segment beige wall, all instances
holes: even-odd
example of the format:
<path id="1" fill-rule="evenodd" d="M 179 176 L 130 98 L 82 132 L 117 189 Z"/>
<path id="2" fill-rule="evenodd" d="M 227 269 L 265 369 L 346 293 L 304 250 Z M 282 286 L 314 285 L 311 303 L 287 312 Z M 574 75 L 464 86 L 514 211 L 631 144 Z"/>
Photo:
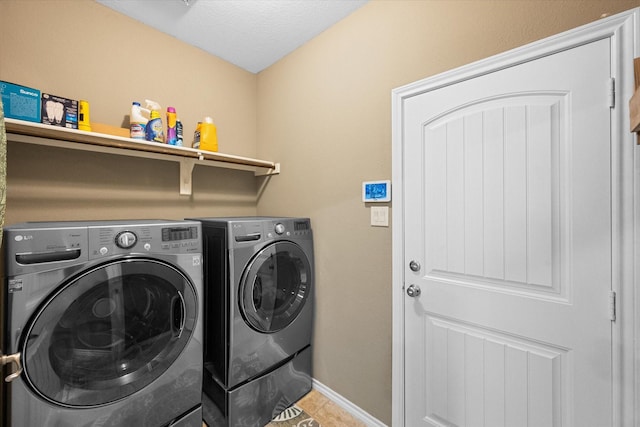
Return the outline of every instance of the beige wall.
<path id="1" fill-rule="evenodd" d="M 154 98 L 164 108 L 174 105 L 185 127 L 185 140 L 191 142 L 196 123 L 205 116 L 212 116 L 217 123 L 220 152 L 251 157 L 256 157 L 257 131 L 257 76 L 119 14 L 93 1 L 83 0 L 1 0 L 0 5 L 0 79 L 36 88 L 48 93 L 90 102 L 91 121 L 117 126 L 127 126 L 131 102 Z M 257 182 L 252 173 L 196 166 L 194 170 L 193 196 L 179 196 L 179 169 L 177 163 L 67 150 L 10 142 L 8 148 L 8 177 L 6 222 L 10 224 L 30 220 L 149 218 L 179 219 L 189 216 L 256 215 Z"/>
<path id="2" fill-rule="evenodd" d="M 282 162 L 283 173 L 268 186 L 258 205 L 258 213 L 310 215 L 315 234 L 317 294 L 314 361 L 314 377 L 389 425 L 391 418 L 391 228 L 369 227 L 370 208 L 361 201 L 361 181 L 391 178 L 391 89 L 472 62 L 598 19 L 604 13 L 613 13 L 640 6 L 640 1 L 478 0 L 385 1 L 373 0 L 336 25 L 258 75 L 258 155 Z"/>
<path id="3" fill-rule="evenodd" d="M 317 308 L 314 343 L 315 378 L 389 425 L 391 418 L 391 229 L 369 227 L 369 206 L 361 203 L 361 181 L 391 178 L 391 89 L 597 19 L 604 13 L 614 13 L 640 5 L 639 0 L 502 0 L 373 1 L 262 73 L 254 75 L 120 15 L 90 0 L 1 0 L 0 5 L 0 79 L 32 86 L 57 95 L 90 100 L 92 121 L 121 126 L 133 100 L 156 99 L 164 106 L 173 105 L 184 122 L 187 139 L 202 116 L 213 115 L 218 126 L 221 152 L 281 161 L 283 174 L 272 178 L 256 203 L 259 184 L 251 173 L 195 166 L 193 197 L 178 196 L 178 167 L 174 163 L 9 143 L 7 223 L 29 220 L 115 218 L 181 218 L 194 215 L 282 215 L 311 217 L 315 235 Z"/>

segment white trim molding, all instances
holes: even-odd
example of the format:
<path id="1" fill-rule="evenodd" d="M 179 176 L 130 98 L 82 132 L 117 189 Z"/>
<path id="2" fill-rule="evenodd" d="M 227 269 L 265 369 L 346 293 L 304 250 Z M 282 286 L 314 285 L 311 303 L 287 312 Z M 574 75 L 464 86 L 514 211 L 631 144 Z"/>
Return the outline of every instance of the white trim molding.
<path id="1" fill-rule="evenodd" d="M 369 427 L 387 427 L 384 423 L 374 417 L 353 403 L 341 395 L 313 378 L 312 385 L 313 388 L 324 395 L 354 417 L 366 424 Z"/>
<path id="2" fill-rule="evenodd" d="M 612 425 L 617 427 L 628 426 L 640 426 L 640 344 L 640 293 L 639 289 L 640 256 L 640 201 L 638 184 L 640 180 L 640 146 L 636 146 L 636 135 L 630 132 L 628 102 L 635 90 L 633 60 L 640 55 L 640 8 L 635 8 L 465 66 L 397 88 L 392 91 L 392 181 L 395 185 L 392 248 L 392 311 L 393 330 L 392 349 L 392 426 L 405 427 L 405 414 L 404 349 L 405 345 L 404 326 L 404 224 L 403 139 L 402 125 L 404 103 L 412 97 L 450 85 L 601 39 L 611 39 L 612 64 L 611 75 L 615 82 L 615 103 L 611 111 L 611 120 L 612 228 L 612 290 L 618 297 L 617 307 L 618 317 L 612 322 L 613 344 L 613 402 Z"/>

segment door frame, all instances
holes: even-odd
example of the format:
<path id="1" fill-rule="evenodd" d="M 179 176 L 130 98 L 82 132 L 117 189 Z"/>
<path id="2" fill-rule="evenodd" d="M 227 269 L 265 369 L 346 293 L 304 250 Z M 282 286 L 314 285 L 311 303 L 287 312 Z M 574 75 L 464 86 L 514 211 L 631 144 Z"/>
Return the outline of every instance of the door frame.
<path id="1" fill-rule="evenodd" d="M 405 337 L 404 332 L 404 219 L 403 110 L 405 100 L 418 95 L 594 41 L 606 38 L 611 39 L 612 73 L 615 83 L 615 106 L 611 111 L 611 133 L 612 147 L 612 287 L 617 296 L 616 321 L 612 322 L 613 354 L 613 406 L 612 421 L 614 426 L 630 426 L 640 424 L 640 348 L 636 349 L 633 344 L 640 339 L 640 303 L 640 292 L 634 292 L 638 285 L 636 270 L 640 269 L 640 262 L 635 255 L 640 248 L 640 206 L 636 206 L 637 201 L 635 183 L 640 176 L 640 156 L 636 162 L 636 136 L 630 132 L 628 102 L 635 90 L 633 59 L 640 56 L 640 8 L 636 8 L 455 69 L 392 90 L 392 175 L 395 188 L 392 242 L 392 426 L 405 427 L 404 352 Z"/>

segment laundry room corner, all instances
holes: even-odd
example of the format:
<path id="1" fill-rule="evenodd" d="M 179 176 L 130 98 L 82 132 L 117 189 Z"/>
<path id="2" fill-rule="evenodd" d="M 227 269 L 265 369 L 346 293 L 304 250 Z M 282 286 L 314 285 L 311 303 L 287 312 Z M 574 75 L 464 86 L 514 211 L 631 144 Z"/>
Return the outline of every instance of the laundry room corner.
<path id="1" fill-rule="evenodd" d="M 604 14 L 612 14 L 637 6 L 637 2 L 467 1 L 396 2 L 373 1 L 258 75 L 259 155 L 278 158 L 283 162 L 283 173 L 267 187 L 258 204 L 258 213 L 292 213 L 310 215 L 316 231 L 317 287 L 317 307 L 314 346 L 315 378 L 386 424 L 392 425 L 391 383 L 392 295 L 391 227 L 371 227 L 370 222 L 370 204 L 362 203 L 361 184 L 366 181 L 391 179 L 391 91 L 395 88 L 599 19 Z M 389 204 L 391 218 L 398 212 L 393 198 Z M 401 190 L 391 182 L 392 194 Z"/>
<path id="2" fill-rule="evenodd" d="M 256 75 L 90 0 L 22 1 L 8 0 L 0 3 L 0 34 L 3 44 L 0 54 L 0 80 L 40 89 L 44 92 L 64 95 L 72 99 L 87 99 L 91 106 L 91 120 L 127 132 L 132 102 L 153 99 L 163 106 L 177 106 L 184 129 L 185 140 L 191 145 L 196 125 L 206 114 L 216 118 L 220 152 L 249 157 L 256 157 Z M 37 145 L 8 140 L 7 224 L 30 220 L 45 221 L 83 219 L 154 218 L 180 219 L 189 216 L 256 215 L 257 178 L 249 171 L 195 165 L 193 169 L 191 195 L 180 195 L 180 166 L 179 162 L 109 153 L 61 148 L 48 144 Z M 26 26 L 20 17 L 26 17 L 38 26 Z M 163 60 L 170 57 L 179 51 L 180 61 Z M 82 41 L 68 43 L 81 35 Z"/>
<path id="3" fill-rule="evenodd" d="M 156 218 L 166 221 L 225 219 L 208 231 L 227 235 L 223 247 L 246 263 L 259 259 L 266 266 L 247 269 L 257 278 L 251 285 L 238 278 L 234 285 L 255 290 L 243 303 L 260 311 L 270 274 L 279 257 L 265 248 L 285 248 L 284 266 L 304 257 L 288 244 L 299 245 L 312 262 L 296 264 L 306 291 L 309 270 L 313 272 L 313 310 L 303 309 L 304 334 L 312 323 L 312 340 L 295 341 L 290 334 L 266 331 L 266 319 L 235 302 L 221 323 L 250 318 L 254 323 L 240 329 L 239 337 L 266 344 L 261 357 L 241 346 L 243 379 L 229 382 L 229 353 L 215 360 L 227 377 L 211 388 L 220 402 L 260 374 L 265 359 L 282 369 L 271 378 L 255 382 L 256 388 L 289 379 L 287 369 L 294 364 L 298 383 L 267 410 L 281 409 L 308 389 L 309 384 L 373 427 L 402 425 L 405 408 L 396 396 L 405 390 L 398 383 L 398 300 L 404 305 L 407 295 L 396 279 L 394 259 L 398 233 L 408 237 L 423 230 L 397 230 L 405 198 L 418 196 L 406 193 L 392 180 L 397 171 L 392 152 L 392 90 L 639 6 L 638 0 L 371 0 L 267 68 L 254 73 L 120 13 L 95 0 L 0 0 L 0 79 L 91 103 L 91 120 L 128 135 L 132 101 L 157 100 L 163 107 L 176 106 L 184 127 L 185 142 L 195 140 L 197 123 L 210 116 L 215 119 L 219 152 L 226 160 L 207 162 L 203 154 L 176 161 L 172 154 L 145 151 L 115 138 L 115 147 L 86 149 L 83 141 L 63 141 L 65 137 L 19 134 L 15 122 L 7 124 L 6 169 L 2 171 L 4 149 L 0 146 L 0 214 L 5 226 L 28 229 L 25 223 L 46 222 L 60 228 L 60 222 L 83 221 L 98 231 L 97 221 L 112 221 L 106 244 L 90 247 L 99 261 L 103 247 L 112 256 L 154 258 L 145 245 L 170 252 L 195 240 L 191 232 L 172 225 L 140 224 L 141 219 Z M 194 304 L 180 286 L 171 288 L 154 275 L 150 292 L 161 296 L 172 315 L 165 335 L 180 341 L 187 304 Z M 45 269 L 40 261 L 65 264 L 76 253 L 77 237 L 54 233 L 52 245 L 66 249 L 27 257 L 28 269 Z M 15 388 L 34 405 L 63 397 L 45 372 L 42 379 Z M 362 184 L 373 181 L 390 181 L 391 201 L 363 202 Z M 196 268 L 200 260 L 193 249 L 176 269 L 162 256 L 160 272 L 171 270 L 171 279 L 182 279 L 177 270 Z M 90 307 L 94 315 L 103 319 L 115 313 L 118 298 L 104 295 Z M 295 343 L 279 355 L 260 332 Z M 226 161 L 235 157 L 269 159 L 270 167 L 248 166 Z M 22 260 L 29 247 L 17 230 L 12 248 Z M 0 312 L 0 343 L 6 344 L 9 312 Z M 100 349 L 76 347 L 78 358 L 85 360 L 100 356 Z M 373 209 L 385 208 L 389 225 L 372 224 Z M 170 0 L 163 3 L 177 7 L 216 2 L 208 0 Z M 56 371 L 71 374 L 62 353 L 57 353 Z M 30 349 L 38 346 L 38 328 L 47 329 L 41 321 L 30 336 Z M 29 407 L 18 404 L 12 409 L 26 420 Z M 87 337 L 78 332 L 64 337 L 80 342 Z M 102 343 L 113 348 L 121 343 L 113 336 Z M 10 304 L 4 292 L 0 292 L 0 308 Z M 55 324 L 74 323 L 69 313 Z M 249 5 L 260 2 L 227 1 L 218 3 Z M 37 396 L 29 393 L 38 385 L 46 390 Z M 184 413 L 196 405 L 191 401 L 178 411 Z M 139 253 L 126 252 L 133 240 Z M 242 222 L 236 231 L 228 231 L 235 222 Z M 113 426 L 127 425 L 114 417 Z M 58 327 L 56 337 L 69 333 Z M 131 274 L 141 273 L 133 262 Z M 11 320 L 14 327 L 24 320 L 20 318 Z M 135 232 L 122 228 L 124 220 Z M 83 258 L 71 262 L 89 265 Z M 117 3 L 158 3 L 113 1 Z M 162 228 L 168 229 L 165 242 Z"/>

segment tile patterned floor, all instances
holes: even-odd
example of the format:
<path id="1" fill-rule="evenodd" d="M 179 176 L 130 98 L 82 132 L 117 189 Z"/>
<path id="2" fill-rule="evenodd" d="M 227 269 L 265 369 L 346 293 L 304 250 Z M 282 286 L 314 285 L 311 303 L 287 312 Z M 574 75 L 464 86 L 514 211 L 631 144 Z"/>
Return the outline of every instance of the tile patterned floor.
<path id="1" fill-rule="evenodd" d="M 295 404 L 302 409 L 320 423 L 322 427 L 366 427 L 366 424 L 354 417 L 324 395 L 316 390 L 313 390 Z"/>
<path id="2" fill-rule="evenodd" d="M 313 417 L 323 427 L 366 427 L 366 424 L 354 417 L 324 395 L 316 390 L 313 390 L 295 404 L 300 408 Z M 269 423 L 266 427 L 272 426 Z M 207 425 L 203 423 L 203 427 Z"/>

